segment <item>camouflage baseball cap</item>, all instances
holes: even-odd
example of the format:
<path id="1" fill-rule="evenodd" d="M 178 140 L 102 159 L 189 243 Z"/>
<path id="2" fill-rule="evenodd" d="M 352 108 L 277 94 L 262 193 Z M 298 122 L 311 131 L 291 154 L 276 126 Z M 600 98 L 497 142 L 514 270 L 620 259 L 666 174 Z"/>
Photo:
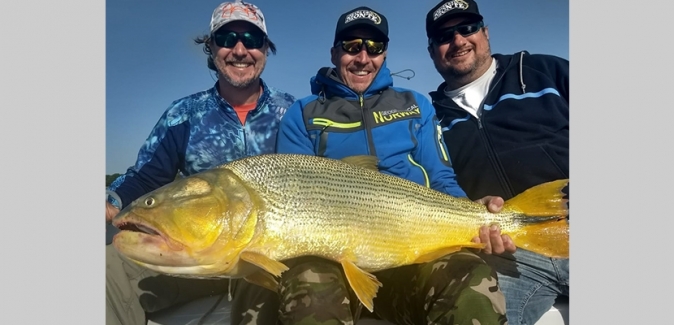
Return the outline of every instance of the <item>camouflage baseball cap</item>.
<path id="1" fill-rule="evenodd" d="M 214 10 L 210 24 L 210 32 L 212 33 L 224 25 L 234 21 L 246 21 L 258 27 L 267 35 L 267 31 L 263 13 L 261 11 L 258 7 L 253 4 L 241 0 L 237 0 L 234 2 L 223 2 Z"/>

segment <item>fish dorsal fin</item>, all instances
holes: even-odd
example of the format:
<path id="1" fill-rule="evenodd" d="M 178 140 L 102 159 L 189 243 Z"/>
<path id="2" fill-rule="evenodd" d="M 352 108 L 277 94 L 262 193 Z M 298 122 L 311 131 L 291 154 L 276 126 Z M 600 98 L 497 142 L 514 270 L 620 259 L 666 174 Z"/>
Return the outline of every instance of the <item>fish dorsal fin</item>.
<path id="1" fill-rule="evenodd" d="M 262 287 L 277 293 L 279 283 L 271 274 L 265 271 L 260 270 L 249 275 L 243 278 L 248 282 Z"/>
<path id="2" fill-rule="evenodd" d="M 372 312 L 374 307 L 373 304 L 373 300 L 376 296 L 378 289 L 382 285 L 375 276 L 361 269 L 348 259 L 340 261 L 349 284 L 358 298 L 369 311 Z"/>
<path id="3" fill-rule="evenodd" d="M 368 155 L 358 155 L 356 156 L 350 156 L 342 158 L 341 161 L 349 164 L 376 171 L 379 171 L 378 166 L 378 159 L 376 156 Z"/>
<path id="4" fill-rule="evenodd" d="M 240 256 L 241 259 L 252 264 L 261 268 L 266 271 L 275 276 L 280 276 L 282 272 L 288 270 L 288 267 L 282 263 L 269 258 L 265 255 L 253 252 L 242 252 Z"/>

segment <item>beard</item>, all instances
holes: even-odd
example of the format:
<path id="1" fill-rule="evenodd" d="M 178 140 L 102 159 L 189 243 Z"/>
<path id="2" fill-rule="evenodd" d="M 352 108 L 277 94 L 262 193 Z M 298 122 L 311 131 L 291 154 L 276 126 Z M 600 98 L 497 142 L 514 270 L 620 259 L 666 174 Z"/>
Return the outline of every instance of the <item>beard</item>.
<path id="1" fill-rule="evenodd" d="M 445 65 L 443 61 L 434 60 L 435 67 L 439 74 L 446 80 L 457 80 L 461 81 L 466 80 L 474 80 L 480 76 L 476 76 L 480 68 L 488 64 L 492 61 L 490 46 L 488 44 L 486 49 L 479 54 L 475 52 L 475 60 L 466 65 L 461 66 Z"/>
<path id="2" fill-rule="evenodd" d="M 218 71 L 218 76 L 223 79 L 228 83 L 237 88 L 246 88 L 256 83 L 259 79 L 265 67 L 265 62 L 258 62 L 258 64 L 261 63 L 259 70 L 255 72 L 252 76 L 248 77 L 242 77 L 234 76 L 227 71 L 227 63 L 220 61 L 215 61 L 215 65 Z M 256 64 L 255 68 L 258 68 Z"/>

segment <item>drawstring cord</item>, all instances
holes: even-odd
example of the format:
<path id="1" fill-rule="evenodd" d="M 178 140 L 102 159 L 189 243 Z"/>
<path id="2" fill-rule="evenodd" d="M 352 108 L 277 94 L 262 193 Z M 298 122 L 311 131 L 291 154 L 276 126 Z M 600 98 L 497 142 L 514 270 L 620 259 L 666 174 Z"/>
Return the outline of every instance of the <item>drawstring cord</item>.
<path id="1" fill-rule="evenodd" d="M 523 78 L 523 59 L 524 51 L 520 52 L 519 70 L 519 74 L 521 86 L 523 94 L 525 93 L 526 84 L 524 83 Z"/>

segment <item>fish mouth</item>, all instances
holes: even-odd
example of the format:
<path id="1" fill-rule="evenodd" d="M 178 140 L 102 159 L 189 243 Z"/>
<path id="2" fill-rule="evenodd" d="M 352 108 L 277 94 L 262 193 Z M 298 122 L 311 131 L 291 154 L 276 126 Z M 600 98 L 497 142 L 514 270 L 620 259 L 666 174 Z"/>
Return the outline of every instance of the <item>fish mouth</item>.
<path id="1" fill-rule="evenodd" d="M 121 231 L 114 237 L 120 237 L 132 235 L 133 236 L 137 236 L 141 242 L 147 243 L 160 241 L 164 243 L 172 250 L 178 251 L 185 249 L 184 245 L 170 238 L 156 227 L 148 223 L 141 220 L 133 214 L 131 214 L 120 219 L 114 220 L 112 224 Z"/>
<path id="2" fill-rule="evenodd" d="M 145 225 L 138 223 L 126 221 L 118 224 L 115 226 L 121 230 L 119 231 L 126 231 L 139 232 L 155 236 L 162 236 L 160 232 L 154 228 L 148 225 Z"/>

